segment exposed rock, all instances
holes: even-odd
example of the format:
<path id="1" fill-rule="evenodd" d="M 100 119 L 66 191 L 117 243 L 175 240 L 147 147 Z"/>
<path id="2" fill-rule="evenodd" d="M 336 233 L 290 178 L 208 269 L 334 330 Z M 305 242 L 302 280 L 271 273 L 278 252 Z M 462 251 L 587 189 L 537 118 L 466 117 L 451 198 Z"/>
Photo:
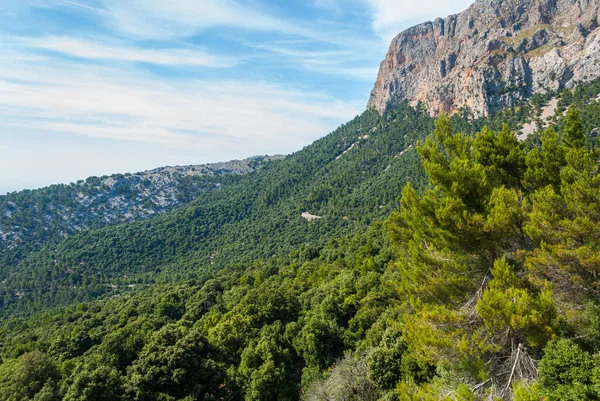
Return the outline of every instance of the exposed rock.
<path id="1" fill-rule="evenodd" d="M 399 155 L 394 156 L 394 160 L 395 159 L 399 157 L 401 157 L 405 154 L 411 149 L 413 148 L 413 145 L 408 146 L 405 150 L 404 150 L 398 154 Z"/>
<path id="2" fill-rule="evenodd" d="M 336 157 L 336 160 L 338 160 L 344 155 L 351 151 L 357 144 L 358 143 L 353 143 L 352 145 L 341 154 Z"/>
<path id="3" fill-rule="evenodd" d="M 453 113 L 464 106 L 479 117 L 509 107 L 538 93 L 576 85 L 600 77 L 600 30 L 598 22 L 600 0 L 477 0 L 470 8 L 459 14 L 418 25 L 403 32 L 393 39 L 386 57 L 381 65 L 378 77 L 367 106 L 382 111 L 398 102 L 406 100 L 413 105 L 423 102 L 433 116 L 442 111 Z"/>
<path id="4" fill-rule="evenodd" d="M 66 236 L 91 228 L 145 219 L 172 210 L 181 205 L 191 201 L 202 192 L 222 187 L 218 177 L 227 174 L 244 174 L 249 173 L 273 161 L 283 159 L 283 155 L 275 156 L 257 156 L 246 159 L 212 164 L 184 166 L 168 166 L 133 174 L 119 174 L 101 177 L 93 177 L 66 185 L 56 185 L 31 191 L 16 192 L 0 196 L 0 255 L 5 251 L 29 243 L 41 244 L 50 235 Z M 208 176 L 216 179 L 206 180 Z"/>
<path id="5" fill-rule="evenodd" d="M 321 216 L 317 216 L 309 213 L 308 212 L 304 212 L 301 214 L 302 218 L 306 219 L 309 223 L 310 222 L 314 220 L 318 220 L 322 218 Z"/>
<path id="6" fill-rule="evenodd" d="M 555 114 L 558 104 L 558 98 L 554 97 L 542 108 L 540 117 L 539 122 L 542 126 L 538 126 L 535 121 L 529 123 L 525 123 L 522 128 L 521 133 L 517 138 L 521 141 L 525 140 L 530 135 L 537 129 L 544 129 L 548 127 L 550 120 Z"/>

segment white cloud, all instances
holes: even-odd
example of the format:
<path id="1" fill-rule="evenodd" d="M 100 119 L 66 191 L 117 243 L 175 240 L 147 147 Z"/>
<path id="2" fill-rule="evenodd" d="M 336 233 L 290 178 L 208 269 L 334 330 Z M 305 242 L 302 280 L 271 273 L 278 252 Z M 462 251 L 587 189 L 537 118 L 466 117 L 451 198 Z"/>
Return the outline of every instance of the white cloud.
<path id="1" fill-rule="evenodd" d="M 316 8 L 322 11 L 326 12 L 335 17 L 338 18 L 342 17 L 347 10 L 348 4 L 342 3 L 338 0 L 312 0 L 312 5 Z M 354 0 L 347 0 L 348 2 Z"/>
<path id="2" fill-rule="evenodd" d="M 315 93 L 314 85 L 325 80 L 320 75 L 343 76 L 361 79 L 359 86 L 375 79 L 381 44 L 371 33 L 359 37 L 342 23 L 311 24 L 296 17 L 284 17 L 277 13 L 277 5 L 267 10 L 256 0 L 81 0 L 23 0 L 20 6 L 0 15 L 20 14 L 23 19 L 30 7 L 68 7 L 69 13 L 91 15 L 102 36 L 94 37 L 90 30 L 85 38 L 72 36 L 10 37 L 0 47 L 0 137 L 15 139 L 0 149 L 0 169 L 10 172 L 12 183 L 7 186 L 7 175 L 0 176 L 0 189 L 30 186 L 32 176 L 44 183 L 80 178 L 92 174 L 131 171 L 171 164 L 215 162 L 259 154 L 287 153 L 298 150 L 364 110 L 364 98 L 340 101 L 337 96 L 348 97 L 351 90 L 343 87 L 339 94 Z M 212 49 L 189 46 L 189 42 L 210 41 L 211 27 L 238 37 L 240 45 L 266 35 L 250 35 L 251 31 L 269 32 L 271 46 L 258 49 L 242 49 L 240 58 L 222 57 Z M 171 66 L 224 67 L 251 62 L 260 58 L 255 68 L 232 68 L 225 71 L 201 69 L 185 68 L 151 69 L 167 75 L 154 75 L 132 63 L 140 62 Z M 289 70 L 295 68 L 311 71 L 310 88 L 295 83 Z M 34 29 L 35 20 L 28 21 L 32 26 L 29 34 L 69 35 L 70 29 Z M 149 48 L 158 44 L 170 46 L 166 49 Z M 107 61 L 93 64 L 87 60 Z"/>
<path id="3" fill-rule="evenodd" d="M 375 80 L 377 75 L 378 67 L 377 62 L 365 62 L 363 52 L 357 52 L 349 49 L 339 50 L 304 50 L 296 48 L 292 46 L 274 43 L 263 43 L 259 44 L 248 44 L 252 47 L 272 53 L 279 56 L 278 61 L 282 65 L 287 64 L 295 68 L 300 68 L 314 73 L 347 77 L 371 82 Z M 375 61 L 377 56 L 373 55 Z"/>
<path id="4" fill-rule="evenodd" d="M 279 15 L 276 7 L 266 7 L 264 2 L 253 0 L 174 0 L 170 1 L 156 0 L 91 0 L 84 2 L 80 0 L 22 0 L 24 4 L 20 7 L 47 8 L 69 8 L 100 17 L 98 21 L 105 25 L 113 35 L 128 39 L 154 40 L 167 41 L 178 39 L 186 40 L 210 28 L 229 28 L 240 32 L 276 32 L 280 38 L 301 38 L 309 41 L 332 45 L 357 51 L 379 45 L 365 35 L 356 35 L 355 26 L 348 26 L 337 22 L 325 23 L 338 8 L 347 11 L 349 6 L 357 7 L 367 0 L 345 0 L 341 5 L 339 0 L 316 0 L 315 6 L 325 7 L 327 13 L 319 24 Z M 245 39 L 242 33 L 240 40 Z"/>
<path id="5" fill-rule="evenodd" d="M 189 36 L 198 30 L 218 26 L 234 26 L 242 28 L 269 30 L 281 28 L 281 22 L 234 1 L 226 0 L 205 0 L 201 3 L 193 0 L 177 0 L 173 1 L 151 0 L 106 0 L 107 8 L 113 23 L 117 29 L 124 33 L 144 37 L 168 37 Z"/>
<path id="6" fill-rule="evenodd" d="M 69 63 L 50 58 L 30 64 L 30 58 L 4 53 L 7 57 L 0 62 L 0 129 L 3 139 L 0 149 L 0 168 L 8 173 L 0 177 L 0 191 L 66 182 L 92 175 L 142 170 L 168 164 L 196 164 L 242 158 L 258 154 L 289 153 L 300 149 L 362 111 L 363 101 L 341 101 L 326 94 L 288 85 L 238 80 L 210 81 L 187 78 L 159 78 L 134 68 L 117 68 L 86 64 Z"/>
<path id="7" fill-rule="evenodd" d="M 117 42 L 111 44 L 65 37 L 53 37 L 39 38 L 23 40 L 22 43 L 33 48 L 48 50 L 83 59 L 141 62 L 164 65 L 190 65 L 208 67 L 228 67 L 237 63 L 233 58 L 216 56 L 202 50 L 178 49 L 162 49 L 158 50 L 138 48 Z"/>
<path id="8" fill-rule="evenodd" d="M 221 0 L 174 0 L 170 1 L 158 0 L 97 0 L 93 8 L 77 0 L 48 0 L 53 6 L 74 7 L 92 12 L 102 17 L 109 27 L 127 38 L 169 40 L 179 38 L 188 38 L 206 29 L 224 27 L 248 31 L 276 32 L 280 34 L 308 39 L 314 41 L 346 46 L 350 43 L 356 45 L 363 40 L 359 37 L 349 38 L 350 31 L 329 31 L 308 23 L 299 23 L 277 15 L 257 1 Z"/>
<path id="9" fill-rule="evenodd" d="M 105 67 L 53 64 L 49 62 L 44 65 L 34 65 L 27 68 L 18 64 L 0 70 L 0 131 L 9 132 L 12 127 L 37 131 L 68 133 L 88 137 L 156 144 L 176 148 L 210 149 L 212 158 L 216 157 L 223 145 L 238 149 L 240 156 L 267 151 L 288 152 L 296 150 L 325 134 L 336 125 L 351 118 L 360 112 L 363 102 L 343 102 L 324 95 L 263 82 L 236 81 L 214 82 L 188 79 L 180 80 L 158 81 L 136 70 L 117 70 Z"/>
<path id="10" fill-rule="evenodd" d="M 429 0 L 425 1 L 403 0 L 365 0 L 370 9 L 372 14 L 372 25 L 373 29 L 381 38 L 387 42 L 403 30 L 415 24 L 432 20 L 438 17 L 443 17 L 461 12 L 474 2 L 471 0 Z"/>
<path id="11" fill-rule="evenodd" d="M 51 6 L 53 1 L 58 3 L 75 7 L 79 8 L 86 11 L 90 11 L 99 15 L 107 16 L 108 14 L 107 12 L 98 7 L 94 7 L 93 5 L 87 4 L 73 0 L 50 0 L 45 2 L 46 7 Z M 38 7 L 39 6 L 44 6 L 44 3 L 39 3 Z M 34 0 L 28 0 L 33 1 Z"/>

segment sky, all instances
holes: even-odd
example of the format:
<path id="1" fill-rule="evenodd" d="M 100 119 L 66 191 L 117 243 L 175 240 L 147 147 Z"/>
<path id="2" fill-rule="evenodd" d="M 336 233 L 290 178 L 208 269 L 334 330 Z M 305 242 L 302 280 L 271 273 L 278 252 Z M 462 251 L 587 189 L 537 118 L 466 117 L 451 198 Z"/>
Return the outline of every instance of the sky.
<path id="1" fill-rule="evenodd" d="M 287 154 L 298 151 L 363 111 L 391 39 L 404 29 L 421 22 L 459 12 L 469 6 L 471 0 L 430 0 L 419 2 L 410 0 L 5 0 L 0 0 L 0 194 L 58 183 L 69 183 L 89 176 L 141 171 L 167 165 L 203 164 L 266 154 Z"/>

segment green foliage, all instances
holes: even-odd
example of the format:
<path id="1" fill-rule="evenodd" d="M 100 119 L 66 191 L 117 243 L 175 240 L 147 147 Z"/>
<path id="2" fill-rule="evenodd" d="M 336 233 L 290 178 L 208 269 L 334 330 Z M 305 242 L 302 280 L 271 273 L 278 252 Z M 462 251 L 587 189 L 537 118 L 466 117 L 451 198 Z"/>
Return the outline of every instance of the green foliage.
<path id="1" fill-rule="evenodd" d="M 494 265 L 490 271 L 493 278 L 477 303 L 477 311 L 487 327 L 494 330 L 501 331 L 508 329 L 522 333 L 528 344 L 532 346 L 544 345 L 552 335 L 552 325 L 555 314 L 555 309 L 551 289 L 543 288 L 538 291 L 529 287 L 528 283 L 517 275 L 513 267 L 504 259 L 495 260 Z"/>
<path id="2" fill-rule="evenodd" d="M 564 164 L 564 149 L 560 146 L 557 133 L 551 129 L 547 129 L 542 133 L 541 140 L 542 145 L 540 150 L 536 148 L 532 149 L 526 156 L 526 161 L 527 169 L 524 176 L 524 186 L 529 192 L 550 185 L 557 189 L 560 185 L 560 172 L 561 168 Z"/>
<path id="3" fill-rule="evenodd" d="M 580 117 L 579 113 L 575 107 L 571 106 L 567 112 L 562 139 L 564 145 L 569 148 L 580 148 L 584 146 L 585 142 L 585 136 L 583 130 L 583 124 Z"/>
<path id="4" fill-rule="evenodd" d="M 486 168 L 488 178 L 493 187 L 504 186 L 510 188 L 515 187 L 519 187 L 521 184 L 519 180 L 522 176 L 525 169 L 525 152 L 512 131 L 505 124 L 497 134 L 487 127 L 477 135 L 473 144 L 474 150 L 473 159 Z"/>
<path id="5" fill-rule="evenodd" d="M 274 324 L 263 328 L 257 340 L 251 341 L 241 355 L 241 361 L 237 372 L 239 385 L 245 390 L 245 399 L 250 401 L 267 400 L 294 400 L 298 392 L 292 376 L 292 359 L 289 348 L 283 348 L 285 342 L 283 338 L 284 334 L 282 325 L 279 321 Z"/>
<path id="6" fill-rule="evenodd" d="M 88 362 L 81 364 L 72 374 L 70 379 L 66 381 L 67 387 L 63 400 L 68 401 L 109 401 L 123 398 L 125 394 L 121 373 L 113 366 L 104 364 L 103 361 L 96 360 L 92 360 Z"/>
<path id="7" fill-rule="evenodd" d="M 207 399 L 208 395 L 212 399 L 218 399 L 223 374 L 217 362 L 212 360 L 212 351 L 208 343 L 197 330 L 188 331 L 184 328 L 168 324 L 154 334 L 140 353 L 138 358 L 131 366 L 126 387 L 134 400 L 154 400 L 162 397 L 166 398 L 181 399 L 189 395 L 196 399 Z"/>
<path id="8" fill-rule="evenodd" d="M 267 164 L 257 171 L 246 175 L 210 178 L 225 183 L 219 190 L 200 191 L 194 199 L 172 212 L 142 221 L 86 230 L 66 238 L 53 236 L 42 249 L 15 257 L 0 264 L 0 303 L 2 316 L 23 314 L 52 307 L 123 294 L 161 282 L 183 282 L 190 279 L 207 280 L 215 271 L 232 266 L 245 266 L 257 260 L 268 260 L 283 264 L 314 259 L 330 239 L 362 232 L 375 221 L 383 219 L 396 207 L 398 196 L 404 184 L 410 180 L 418 188 L 424 184 L 424 174 L 413 146 L 417 140 L 425 137 L 433 128 L 433 119 L 423 110 L 417 110 L 403 105 L 382 115 L 372 111 L 366 112 L 315 143 L 283 160 Z M 306 211 L 322 216 L 321 220 L 309 223 L 300 216 Z"/>
<path id="9" fill-rule="evenodd" d="M 306 321 L 302 328 L 296 335 L 294 342 L 294 347 L 307 363 L 308 367 L 315 367 L 323 369 L 331 365 L 340 354 L 344 347 L 342 336 L 343 331 L 336 322 L 326 318 L 325 316 L 319 315 L 310 318 Z"/>
<path id="10" fill-rule="evenodd" d="M 381 389 L 385 391 L 394 389 L 397 383 L 402 380 L 403 375 L 408 376 L 411 372 L 406 372 L 408 363 L 404 358 L 404 355 L 407 351 L 407 346 L 400 333 L 392 331 L 388 328 L 379 346 L 373 349 L 367 357 L 368 370 L 371 380 Z"/>
<path id="11" fill-rule="evenodd" d="M 147 219 L 153 215 L 170 211 L 181 205 L 189 203 L 201 193 L 234 183 L 240 179 L 239 174 L 230 174 L 230 171 L 215 171 L 207 166 L 202 169 L 200 174 L 183 175 L 179 172 L 164 171 L 160 172 L 135 174 L 116 174 L 109 177 L 93 177 L 66 185 L 61 184 L 34 190 L 27 190 L 0 195 L 0 228 L 5 234 L 0 252 L 0 260 L 5 264 L 13 265 L 30 252 L 38 250 L 46 243 L 59 241 L 82 230 L 98 228 L 136 220 Z M 253 163 L 253 168 L 257 169 L 271 163 L 271 159 L 258 157 Z"/>
<path id="12" fill-rule="evenodd" d="M 40 400 L 44 399 L 47 400 L 53 399 L 56 387 L 56 383 L 60 377 L 58 369 L 51 357 L 46 354 L 39 351 L 33 351 L 28 353 L 23 354 L 12 368 L 8 382 L 4 384 L 5 388 L 0 394 L 1 399 L 9 401 L 16 400 L 27 400 L 31 399 Z"/>
<path id="13" fill-rule="evenodd" d="M 516 382 L 513 386 L 513 401 L 544 401 L 548 399 L 544 396 L 540 385 L 536 382 L 528 385 L 522 382 Z"/>
<path id="14" fill-rule="evenodd" d="M 146 221 L 89 230 L 65 239 L 50 239 L 44 247 L 2 265 L 0 344 L 0 400 L 300 400 L 504 400 L 597 399 L 599 366 L 593 354 L 599 353 L 598 275 L 600 271 L 600 173 L 593 141 L 584 141 L 589 147 L 577 145 L 580 131 L 587 135 L 596 109 L 585 93 L 569 93 L 584 119 L 579 125 L 573 111 L 532 142 L 520 144 L 512 133 L 535 107 L 528 105 L 473 122 L 466 113 L 441 117 L 436 123 L 422 110 L 402 105 L 381 115 L 369 111 L 307 148 L 247 176 L 234 179 L 217 191 L 206 191 L 182 208 Z M 299 214 L 307 210 L 324 218 L 308 223 Z M 423 166 L 412 147 L 416 142 Z"/>
<path id="15" fill-rule="evenodd" d="M 379 398 L 375 385 L 369 378 L 367 365 L 364 358 L 349 355 L 334 366 L 326 379 L 315 383 L 308 388 L 302 399 L 306 401 L 335 400 L 360 401 L 375 401 Z"/>
<path id="16" fill-rule="evenodd" d="M 559 144 L 556 134 L 549 129 L 542 137 L 542 150 L 532 149 L 529 155 L 505 127 L 499 133 L 485 128 L 474 137 L 454 131 L 450 120 L 444 115 L 438 120 L 434 134 L 418 148 L 433 188 L 420 195 L 407 184 L 403 193 L 400 211 L 389 217 L 387 228 L 400 256 L 395 264 L 400 279 L 396 286 L 398 292 L 409 300 L 411 310 L 402 319 L 407 350 L 420 362 L 438 366 L 442 388 L 437 390 L 440 397 L 444 385 L 457 389 L 456 398 L 475 397 L 467 391 L 460 396 L 460 377 L 476 385 L 480 392 L 486 383 L 495 382 L 498 388 L 490 387 L 489 391 L 505 397 L 511 393 L 511 385 L 515 380 L 536 378 L 535 361 L 531 355 L 539 354 L 547 342 L 555 336 L 558 330 L 583 324 L 582 319 L 576 320 L 577 297 L 595 299 L 592 287 L 586 284 L 587 292 L 573 289 L 585 283 L 596 283 L 598 201 L 597 196 L 598 168 L 594 150 L 585 150 L 575 137 L 583 133 L 577 113 L 571 111 L 564 124 L 563 143 Z"/>
<path id="17" fill-rule="evenodd" d="M 544 356 L 540 362 L 539 368 L 540 382 L 544 388 L 548 395 L 550 400 L 562 400 L 566 401 L 575 400 L 581 401 L 598 399 L 599 394 L 595 385 L 598 379 L 597 373 L 594 369 L 595 362 L 594 358 L 585 352 L 575 343 L 567 339 L 559 339 L 550 343 L 544 351 Z"/>

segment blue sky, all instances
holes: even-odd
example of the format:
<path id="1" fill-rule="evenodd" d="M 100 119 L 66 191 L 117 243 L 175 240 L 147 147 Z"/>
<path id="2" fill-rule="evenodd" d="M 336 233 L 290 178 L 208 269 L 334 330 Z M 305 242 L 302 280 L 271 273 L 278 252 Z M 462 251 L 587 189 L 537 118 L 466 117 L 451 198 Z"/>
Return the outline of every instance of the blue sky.
<path id="1" fill-rule="evenodd" d="M 0 0 L 0 170 L 0 193 L 72 181 L 92 175 L 139 171 L 165 165 L 199 164 L 266 154 L 295 152 L 363 111 L 390 40 L 400 31 L 419 22 L 462 11 L 471 1 L 341 0 L 170 0 Z"/>

